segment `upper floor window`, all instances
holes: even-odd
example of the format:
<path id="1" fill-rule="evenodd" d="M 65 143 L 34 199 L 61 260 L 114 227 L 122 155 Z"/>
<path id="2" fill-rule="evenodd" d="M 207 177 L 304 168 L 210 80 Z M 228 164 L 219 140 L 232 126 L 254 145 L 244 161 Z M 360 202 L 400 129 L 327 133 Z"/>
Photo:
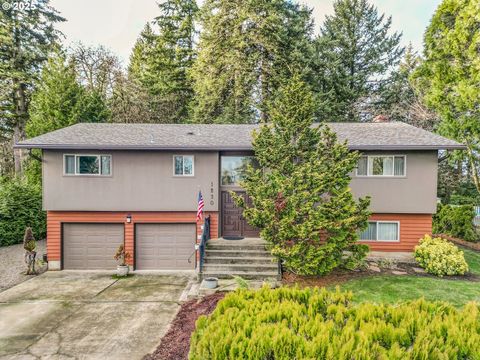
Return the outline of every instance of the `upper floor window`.
<path id="1" fill-rule="evenodd" d="M 234 186 L 239 186 L 241 181 L 245 178 L 245 172 L 249 164 L 255 166 L 255 161 L 253 156 L 221 156 L 221 185 Z"/>
<path id="2" fill-rule="evenodd" d="M 402 155 L 401 156 L 393 155 L 365 155 L 360 157 L 357 169 L 356 176 L 405 176 L 406 170 L 406 157 Z"/>
<path id="3" fill-rule="evenodd" d="M 111 155 L 87 155 L 66 154 L 64 157 L 64 174 L 69 175 L 90 175 L 107 176 L 111 175 Z"/>
<path id="4" fill-rule="evenodd" d="M 175 155 L 174 158 L 174 175 L 177 176 L 193 176 L 194 174 L 194 156 L 192 155 Z"/>
<path id="5" fill-rule="evenodd" d="M 360 240 L 371 241 L 399 241 L 399 222 L 379 221 L 369 221 L 367 229 L 360 234 Z"/>

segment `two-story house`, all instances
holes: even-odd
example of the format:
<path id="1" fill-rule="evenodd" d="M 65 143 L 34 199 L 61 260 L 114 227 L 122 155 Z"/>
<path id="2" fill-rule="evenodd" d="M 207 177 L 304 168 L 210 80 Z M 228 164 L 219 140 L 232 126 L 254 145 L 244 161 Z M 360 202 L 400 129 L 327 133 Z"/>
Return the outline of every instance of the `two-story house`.
<path id="1" fill-rule="evenodd" d="M 194 247 L 201 229 L 196 223 L 197 196 L 200 189 L 204 197 L 206 214 L 211 216 L 211 237 L 234 236 L 258 237 L 258 230 L 249 226 L 230 197 L 229 191 L 243 191 L 239 185 L 245 164 L 252 160 L 251 134 L 256 125 L 180 125 L 158 124 L 79 124 L 21 142 L 16 147 L 43 149 L 43 205 L 48 214 L 47 250 L 50 269 L 110 269 L 115 267 L 113 255 L 119 244 L 125 244 L 126 250 L 132 254 L 131 265 L 136 269 L 193 269 L 195 265 Z M 361 241 L 378 251 L 412 251 L 421 236 L 431 231 L 432 216 L 436 208 L 438 151 L 442 149 L 462 149 L 462 145 L 440 136 L 403 123 L 329 123 L 341 141 L 347 140 L 351 150 L 358 150 L 362 154 L 356 171 L 352 174 L 351 189 L 356 196 L 371 196 L 371 216 L 367 230 L 361 234 Z"/>

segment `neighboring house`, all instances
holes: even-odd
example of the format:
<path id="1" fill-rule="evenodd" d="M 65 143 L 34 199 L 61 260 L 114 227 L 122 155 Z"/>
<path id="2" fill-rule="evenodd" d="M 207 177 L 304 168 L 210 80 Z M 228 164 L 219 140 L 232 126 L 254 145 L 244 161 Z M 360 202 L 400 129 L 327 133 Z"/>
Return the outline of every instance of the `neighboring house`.
<path id="1" fill-rule="evenodd" d="M 119 244 L 124 243 L 127 251 L 133 255 L 131 262 L 135 269 L 191 269 L 195 267 L 194 245 L 201 231 L 196 222 L 197 196 L 200 189 L 204 195 L 206 215 L 211 215 L 211 237 L 234 236 L 258 237 L 258 230 L 248 225 L 242 215 L 242 210 L 235 206 L 228 191 L 241 191 L 239 184 L 244 166 L 252 159 L 251 134 L 256 125 L 179 125 L 157 124 L 79 124 L 18 143 L 18 148 L 43 149 L 43 206 L 48 215 L 47 250 L 50 269 L 98 269 L 115 267 L 113 255 Z M 335 123 L 329 124 L 341 141 L 347 140 L 349 148 L 362 152 L 357 171 L 352 175 L 351 189 L 356 196 L 371 196 L 371 217 L 368 228 L 360 237 L 372 250 L 389 251 L 412 251 L 419 238 L 425 234 L 431 232 L 432 216 L 436 209 L 438 149 L 462 149 L 462 145 L 440 136 L 403 123 Z"/>

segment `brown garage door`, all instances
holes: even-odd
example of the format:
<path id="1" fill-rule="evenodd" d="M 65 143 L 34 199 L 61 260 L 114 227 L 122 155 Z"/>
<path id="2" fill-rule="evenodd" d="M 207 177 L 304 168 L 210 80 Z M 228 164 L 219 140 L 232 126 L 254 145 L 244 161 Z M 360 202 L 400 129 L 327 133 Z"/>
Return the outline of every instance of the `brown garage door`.
<path id="1" fill-rule="evenodd" d="M 136 269 L 142 270 L 151 269 L 193 269 L 195 262 L 194 256 L 191 257 L 194 248 L 196 233 L 196 228 L 195 224 L 137 224 L 135 241 L 136 245 Z M 191 256 L 190 263 L 188 261 Z"/>
<path id="2" fill-rule="evenodd" d="M 116 266 L 116 262 L 113 258 L 119 245 L 124 244 L 124 228 L 123 224 L 63 224 L 63 269 L 114 269 Z"/>

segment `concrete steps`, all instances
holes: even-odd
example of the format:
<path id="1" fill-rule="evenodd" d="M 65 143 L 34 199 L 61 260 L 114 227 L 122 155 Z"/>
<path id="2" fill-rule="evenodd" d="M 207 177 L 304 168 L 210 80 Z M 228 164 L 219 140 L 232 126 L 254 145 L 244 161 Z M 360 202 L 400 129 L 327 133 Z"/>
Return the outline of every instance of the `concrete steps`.
<path id="1" fill-rule="evenodd" d="M 273 281 L 281 279 L 279 272 L 278 261 L 265 248 L 266 243 L 260 239 L 252 239 L 236 240 L 232 241 L 220 239 L 212 240 L 207 243 L 203 268 L 201 278 L 214 277 L 221 279 L 231 279 L 232 277 L 239 276 L 247 280 Z"/>
<path id="2" fill-rule="evenodd" d="M 205 258 L 204 264 L 209 264 L 275 264 L 276 267 L 276 259 L 272 259 L 271 257 L 262 256 L 252 257 L 247 257 L 235 256 L 231 257 L 223 256 L 209 256 Z"/>

